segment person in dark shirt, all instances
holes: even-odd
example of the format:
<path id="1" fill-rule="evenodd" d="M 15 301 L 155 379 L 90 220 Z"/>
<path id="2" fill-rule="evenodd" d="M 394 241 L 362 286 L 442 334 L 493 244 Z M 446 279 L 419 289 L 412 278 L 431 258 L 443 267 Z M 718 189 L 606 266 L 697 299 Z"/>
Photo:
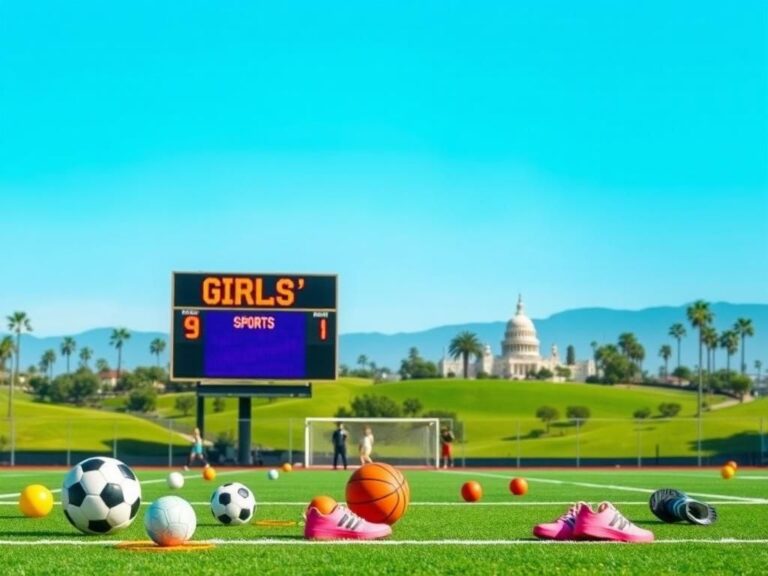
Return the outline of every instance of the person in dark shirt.
<path id="1" fill-rule="evenodd" d="M 333 469 L 337 469 L 339 457 L 341 459 L 345 471 L 347 468 L 347 443 L 348 433 L 343 423 L 337 423 L 337 428 L 333 433 L 332 438 L 332 442 L 334 450 Z"/>
<path id="2" fill-rule="evenodd" d="M 448 426 L 443 426 L 440 433 L 441 453 L 443 464 L 443 468 L 453 467 L 452 444 L 455 440 L 455 436 Z"/>

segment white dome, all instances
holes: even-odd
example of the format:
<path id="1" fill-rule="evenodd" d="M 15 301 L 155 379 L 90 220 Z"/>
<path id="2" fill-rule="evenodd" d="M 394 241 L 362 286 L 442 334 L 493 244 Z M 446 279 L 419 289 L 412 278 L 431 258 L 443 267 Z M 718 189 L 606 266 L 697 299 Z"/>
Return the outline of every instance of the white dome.
<path id="1" fill-rule="evenodd" d="M 502 352 L 503 356 L 507 356 L 531 358 L 540 358 L 539 342 L 533 322 L 525 314 L 521 295 L 518 302 L 515 316 L 508 321 L 502 345 Z"/>

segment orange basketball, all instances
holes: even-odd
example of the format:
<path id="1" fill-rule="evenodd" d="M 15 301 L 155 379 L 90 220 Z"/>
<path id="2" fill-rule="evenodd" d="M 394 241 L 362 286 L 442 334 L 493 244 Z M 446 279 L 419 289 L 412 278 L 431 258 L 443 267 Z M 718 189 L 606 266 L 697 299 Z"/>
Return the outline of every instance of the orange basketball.
<path id="1" fill-rule="evenodd" d="M 346 486 L 346 499 L 348 507 L 354 512 L 369 522 L 384 523 L 391 525 L 398 521 L 406 512 L 410 499 L 410 492 L 408 484 L 401 472 L 388 464 L 380 463 L 368 463 L 361 467 L 352 474 Z"/>
<path id="2" fill-rule="evenodd" d="M 472 480 L 463 484 L 461 488 L 461 494 L 463 499 L 468 502 L 475 502 L 481 499 L 483 493 L 481 485 L 476 481 Z"/>

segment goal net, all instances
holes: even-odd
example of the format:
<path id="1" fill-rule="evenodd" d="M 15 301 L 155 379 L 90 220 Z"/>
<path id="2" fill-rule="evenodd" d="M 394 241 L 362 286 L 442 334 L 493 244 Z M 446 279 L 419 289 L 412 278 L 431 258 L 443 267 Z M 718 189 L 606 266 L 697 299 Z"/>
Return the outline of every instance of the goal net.
<path id="1" fill-rule="evenodd" d="M 334 452 L 331 436 L 339 423 L 343 423 L 348 433 L 347 442 L 347 459 L 350 466 L 359 465 L 359 444 L 364 434 L 364 426 L 370 426 L 374 437 L 372 459 L 396 465 L 409 465 L 435 467 L 439 467 L 439 419 L 435 418 L 305 418 L 305 467 L 332 466 Z"/>

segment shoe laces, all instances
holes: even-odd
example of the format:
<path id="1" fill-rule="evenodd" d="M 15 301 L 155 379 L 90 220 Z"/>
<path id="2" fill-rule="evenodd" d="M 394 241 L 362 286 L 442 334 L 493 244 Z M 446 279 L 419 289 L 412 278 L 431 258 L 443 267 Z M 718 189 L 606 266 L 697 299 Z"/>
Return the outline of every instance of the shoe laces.
<path id="1" fill-rule="evenodd" d="M 571 505 L 571 507 L 563 514 L 558 518 L 558 521 L 562 521 L 572 527 L 575 523 L 577 514 L 581 508 L 586 503 L 582 502 L 578 502 Z"/>

